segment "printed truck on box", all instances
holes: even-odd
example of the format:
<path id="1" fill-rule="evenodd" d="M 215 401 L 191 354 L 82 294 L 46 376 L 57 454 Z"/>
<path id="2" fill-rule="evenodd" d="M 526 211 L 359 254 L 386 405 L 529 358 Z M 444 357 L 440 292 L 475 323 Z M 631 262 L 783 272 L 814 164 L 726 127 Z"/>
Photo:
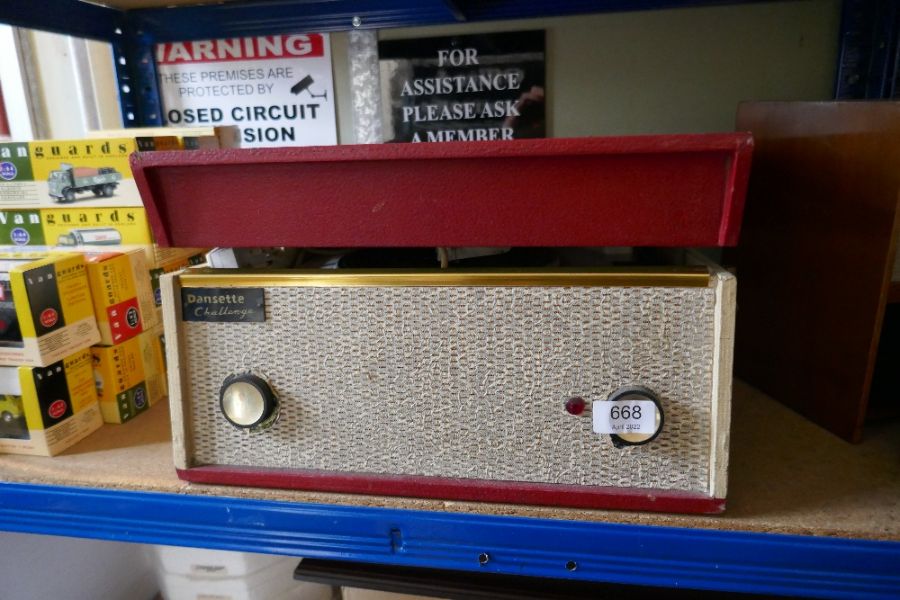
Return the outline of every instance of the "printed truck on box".
<path id="1" fill-rule="evenodd" d="M 84 207 L 141 207 L 142 203 L 129 166 L 129 155 L 136 150 L 177 149 L 181 146 L 175 136 L 150 138 L 123 138 L 75 140 L 46 140 L 0 144 L 0 208 L 28 209 L 33 208 L 48 208 L 71 202 Z"/>
<path id="2" fill-rule="evenodd" d="M 134 139 L 121 138 L 107 140 L 37 141 L 29 144 L 36 197 L 36 204 L 28 206 L 51 207 L 63 202 L 78 202 L 84 206 L 98 207 L 129 206 L 141 206 L 141 199 L 131 175 L 128 156 L 138 148 Z"/>
<path id="3" fill-rule="evenodd" d="M 61 163 L 60 169 L 51 171 L 48 186 L 49 195 L 58 202 L 70 203 L 75 201 L 78 194 L 91 191 L 97 197 L 112 197 L 122 178 L 121 174 L 115 168 L 109 167 L 92 168 L 88 167 L 74 167 L 67 163 Z"/>

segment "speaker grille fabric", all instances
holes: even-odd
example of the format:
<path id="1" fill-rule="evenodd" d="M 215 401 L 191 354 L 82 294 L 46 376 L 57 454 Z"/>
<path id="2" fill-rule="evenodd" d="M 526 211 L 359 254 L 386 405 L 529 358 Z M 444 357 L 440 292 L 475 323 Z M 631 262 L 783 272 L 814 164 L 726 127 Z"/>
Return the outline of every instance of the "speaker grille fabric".
<path id="1" fill-rule="evenodd" d="M 710 476 L 710 432 L 715 296 L 714 288 L 542 287 L 266 287 L 266 323 L 180 322 L 186 357 L 186 388 L 194 464 L 313 469 L 341 472 L 432 476 L 544 483 L 648 488 L 708 492 Z M 598 401 L 626 383 L 645 385 L 659 393 L 666 413 L 662 435 L 648 445 L 617 449 L 606 435 L 593 434 L 589 409 L 579 418 L 564 411 L 564 400 L 574 395 Z M 281 400 L 281 417 L 272 428 L 255 434 L 235 429 L 218 411 L 219 388 L 228 375 L 249 370 L 266 377 Z"/>

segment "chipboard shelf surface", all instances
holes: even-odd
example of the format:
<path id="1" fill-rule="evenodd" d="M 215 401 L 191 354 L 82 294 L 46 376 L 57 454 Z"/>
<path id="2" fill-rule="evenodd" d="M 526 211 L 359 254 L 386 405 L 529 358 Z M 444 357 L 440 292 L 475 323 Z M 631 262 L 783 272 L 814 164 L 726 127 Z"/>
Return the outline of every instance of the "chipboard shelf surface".
<path id="1" fill-rule="evenodd" d="M 739 383 L 736 388 L 728 509 L 721 517 L 553 508 L 198 485 L 178 480 L 173 469 L 167 406 L 161 405 L 125 426 L 108 426 L 55 459 L 0 454 L 0 519 L 8 530 L 117 540 L 289 554 L 301 556 L 485 571 L 476 558 L 482 551 L 494 556 L 487 570 L 503 573 L 615 582 L 834 597 L 889 597 L 900 593 L 900 431 L 897 425 L 875 426 L 862 446 L 850 445 L 815 426 L 750 387 Z M 580 565 L 574 573 L 563 568 L 570 559 Z"/>

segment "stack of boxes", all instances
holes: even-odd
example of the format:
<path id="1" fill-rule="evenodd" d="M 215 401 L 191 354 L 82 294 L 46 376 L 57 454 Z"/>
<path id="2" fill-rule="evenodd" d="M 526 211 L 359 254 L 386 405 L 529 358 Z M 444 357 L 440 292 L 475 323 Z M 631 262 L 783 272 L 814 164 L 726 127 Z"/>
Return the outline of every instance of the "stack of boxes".
<path id="1" fill-rule="evenodd" d="M 95 318 L 84 256 L 72 253 L 59 253 L 38 258 L 22 256 L 0 261 L 0 384 L 0 452 L 54 455 L 102 426 L 102 421 L 93 376 L 90 346 L 101 341 Z"/>
<path id="2" fill-rule="evenodd" d="M 121 423 L 134 418 L 167 394 L 163 354 L 162 323 L 158 290 L 159 274 L 202 261 L 203 249 L 159 249 L 154 246 L 142 202 L 129 168 L 129 155 L 137 150 L 213 147 L 228 131 L 212 131 L 210 135 L 172 136 L 153 132 L 140 138 L 112 137 L 97 139 L 0 143 L 0 384 L 0 452 L 55 455 L 101 426 L 102 422 Z"/>
<path id="3" fill-rule="evenodd" d="M 129 156 L 133 151 L 160 148 L 178 148 L 178 137 L 168 136 L 152 138 L 115 138 L 100 140 L 45 141 L 0 143 L 0 244 L 20 246 L 63 246 L 67 247 L 153 244 L 143 205 L 129 166 Z"/>
<path id="4" fill-rule="evenodd" d="M 96 388 L 104 422 L 123 423 L 135 417 L 160 400 L 165 394 L 163 367 L 159 357 L 161 323 L 152 296 L 147 260 L 144 251 L 140 248 L 124 252 L 85 253 L 94 309 L 101 337 L 100 343 L 91 348 Z"/>
<path id="5" fill-rule="evenodd" d="M 316 583 L 294 581 L 293 574 L 299 559 L 290 557 L 177 547 L 155 546 L 150 548 L 162 594 L 168 600 L 297 600 L 332 600 L 334 595 L 331 586 Z"/>

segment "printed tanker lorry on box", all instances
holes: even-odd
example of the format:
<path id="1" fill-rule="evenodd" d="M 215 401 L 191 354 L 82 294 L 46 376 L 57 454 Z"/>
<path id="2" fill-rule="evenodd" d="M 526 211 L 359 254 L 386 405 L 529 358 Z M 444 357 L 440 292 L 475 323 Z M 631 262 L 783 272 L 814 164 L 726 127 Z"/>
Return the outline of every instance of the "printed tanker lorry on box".
<path id="1" fill-rule="evenodd" d="M 51 171 L 48 183 L 49 187 L 49 195 L 58 202 L 70 203 L 75 201 L 77 193 L 92 191 L 95 196 L 101 197 L 111 197 L 123 176 L 115 168 L 107 167 L 94 168 L 86 167 L 74 167 L 70 164 L 62 163 L 60 169 Z"/>
<path id="2" fill-rule="evenodd" d="M 59 235 L 57 243 L 60 246 L 97 246 L 118 245 L 122 244 L 122 235 L 118 230 L 112 227 L 101 227 L 99 228 L 89 228 L 73 229 L 68 232 Z"/>

